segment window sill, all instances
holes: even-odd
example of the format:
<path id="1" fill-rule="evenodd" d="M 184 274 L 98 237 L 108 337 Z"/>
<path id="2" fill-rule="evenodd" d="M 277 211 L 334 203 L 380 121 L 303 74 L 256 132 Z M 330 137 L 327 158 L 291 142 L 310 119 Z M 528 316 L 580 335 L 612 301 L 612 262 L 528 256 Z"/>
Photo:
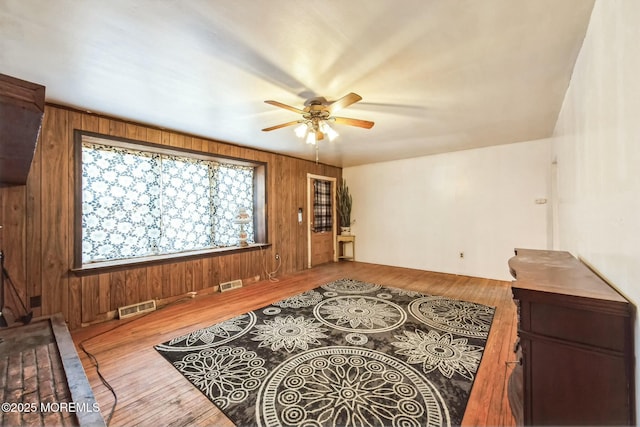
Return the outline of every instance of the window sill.
<path id="1" fill-rule="evenodd" d="M 181 262 L 201 258 L 228 255 L 256 250 L 261 250 L 270 247 L 271 243 L 254 243 L 244 247 L 229 247 L 208 249 L 177 253 L 135 258 L 133 259 L 97 262 L 70 269 L 70 271 L 79 276 L 101 273 L 118 270 L 143 267 L 174 262 Z"/>

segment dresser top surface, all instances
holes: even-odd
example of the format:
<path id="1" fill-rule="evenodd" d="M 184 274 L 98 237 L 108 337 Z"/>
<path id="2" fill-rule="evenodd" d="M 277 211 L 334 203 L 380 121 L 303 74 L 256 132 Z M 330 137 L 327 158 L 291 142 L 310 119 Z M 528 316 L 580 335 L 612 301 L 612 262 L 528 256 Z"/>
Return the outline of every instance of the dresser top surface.
<path id="1" fill-rule="evenodd" d="M 523 289 L 586 298 L 590 298 L 623 303 L 629 302 L 613 288 L 568 252 L 558 251 L 523 249 L 516 249 L 516 255 L 509 260 L 509 269 L 516 280 L 513 284 L 513 289 Z"/>

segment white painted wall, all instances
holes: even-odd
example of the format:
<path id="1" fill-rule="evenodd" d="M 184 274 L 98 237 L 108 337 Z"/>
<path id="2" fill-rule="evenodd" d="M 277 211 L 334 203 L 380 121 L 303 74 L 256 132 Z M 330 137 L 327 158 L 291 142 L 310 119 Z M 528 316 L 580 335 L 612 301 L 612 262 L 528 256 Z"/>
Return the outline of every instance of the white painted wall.
<path id="1" fill-rule="evenodd" d="M 536 199 L 547 198 L 550 157 L 549 140 L 542 140 L 441 154 L 417 158 L 345 168 L 343 173 L 353 197 L 352 230 L 356 237 L 356 256 L 358 261 L 505 280 L 510 280 L 507 263 L 515 247 L 546 249 L 548 245 L 547 220 L 548 204 L 535 204 Z M 464 258 L 459 258 L 459 252 L 464 252 Z"/>
<path id="2" fill-rule="evenodd" d="M 592 266 L 636 304 L 640 299 L 640 0 L 598 0 L 595 5 L 585 40 L 577 61 L 554 134 L 552 152 L 557 161 L 558 191 L 556 248 L 568 250 Z M 640 353 L 640 326 L 636 320 L 635 330 L 636 358 Z M 636 391 L 640 385 L 640 373 L 636 364 Z M 636 408 L 640 408 L 640 393 L 636 392 Z"/>

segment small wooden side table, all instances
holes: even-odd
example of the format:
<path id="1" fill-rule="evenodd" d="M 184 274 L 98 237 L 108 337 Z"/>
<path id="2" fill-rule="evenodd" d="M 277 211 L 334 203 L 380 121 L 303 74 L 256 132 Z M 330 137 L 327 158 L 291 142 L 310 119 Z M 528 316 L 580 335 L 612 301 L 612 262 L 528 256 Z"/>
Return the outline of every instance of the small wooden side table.
<path id="1" fill-rule="evenodd" d="M 337 235 L 337 256 L 335 261 L 341 260 L 355 261 L 355 235 Z M 351 243 L 351 250 L 352 248 L 351 256 L 344 256 L 344 243 Z"/>

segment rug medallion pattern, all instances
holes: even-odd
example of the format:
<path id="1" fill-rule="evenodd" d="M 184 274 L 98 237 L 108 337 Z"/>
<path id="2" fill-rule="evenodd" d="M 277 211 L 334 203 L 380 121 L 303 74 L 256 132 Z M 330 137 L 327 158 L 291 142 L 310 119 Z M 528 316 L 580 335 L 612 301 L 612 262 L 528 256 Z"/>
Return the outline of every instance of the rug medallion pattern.
<path id="1" fill-rule="evenodd" d="M 254 311 L 173 339 L 154 348 L 239 426 L 435 426 L 460 424 L 483 352 L 495 309 L 484 305 L 348 279 L 340 279 Z"/>

